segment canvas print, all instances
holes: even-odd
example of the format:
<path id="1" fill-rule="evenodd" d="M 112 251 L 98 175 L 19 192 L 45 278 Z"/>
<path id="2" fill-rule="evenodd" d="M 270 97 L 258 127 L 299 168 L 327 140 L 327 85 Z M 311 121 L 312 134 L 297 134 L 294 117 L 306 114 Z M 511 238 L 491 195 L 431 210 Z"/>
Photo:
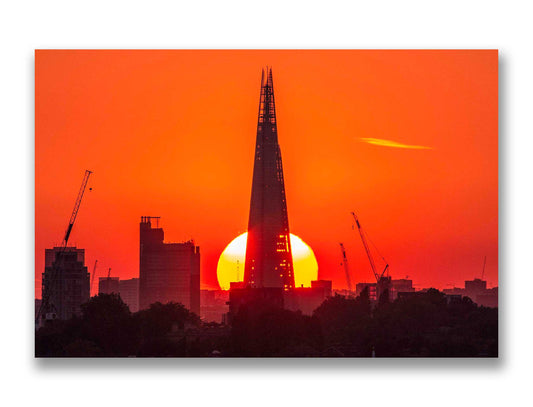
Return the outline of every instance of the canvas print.
<path id="1" fill-rule="evenodd" d="M 346 357 L 369 358 L 498 357 L 498 50 L 35 50 L 35 357 Z"/>

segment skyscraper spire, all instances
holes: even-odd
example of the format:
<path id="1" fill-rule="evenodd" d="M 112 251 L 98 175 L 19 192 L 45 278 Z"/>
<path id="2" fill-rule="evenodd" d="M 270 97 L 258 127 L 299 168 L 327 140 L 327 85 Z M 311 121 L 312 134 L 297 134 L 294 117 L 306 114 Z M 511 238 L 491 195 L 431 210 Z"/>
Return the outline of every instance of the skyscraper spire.
<path id="1" fill-rule="evenodd" d="M 261 288 L 266 287 L 278 287 L 286 290 L 294 288 L 294 277 L 287 208 L 284 184 L 282 161 L 278 138 L 273 82 L 271 68 L 267 68 L 265 78 L 265 70 L 262 71 L 261 87 L 257 131 L 252 188 L 249 219 L 244 280 L 244 284 L 249 287 Z"/>

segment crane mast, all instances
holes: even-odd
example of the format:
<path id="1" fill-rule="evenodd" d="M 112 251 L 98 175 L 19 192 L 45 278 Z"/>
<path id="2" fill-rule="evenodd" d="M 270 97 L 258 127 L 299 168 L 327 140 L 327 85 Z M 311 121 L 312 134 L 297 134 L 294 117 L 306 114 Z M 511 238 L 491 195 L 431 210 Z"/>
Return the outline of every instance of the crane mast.
<path id="1" fill-rule="evenodd" d="M 44 312 L 49 312 L 53 308 L 55 308 L 53 304 L 50 304 L 50 297 L 53 285 L 56 284 L 57 275 L 61 266 L 63 259 L 63 254 L 67 247 L 69 238 L 73 228 L 81 203 L 89 178 L 93 171 L 86 170 L 74 206 L 65 235 L 62 242 L 61 246 L 52 270 L 50 278 L 43 290 L 42 297 L 42 302 L 36 317 L 36 324 L 39 322 Z"/>
<path id="2" fill-rule="evenodd" d="M 339 243 L 340 245 L 342 256 L 342 260 L 345 272 L 347 284 L 349 291 L 353 290 L 350 274 L 348 262 L 345 249 L 343 243 Z"/>

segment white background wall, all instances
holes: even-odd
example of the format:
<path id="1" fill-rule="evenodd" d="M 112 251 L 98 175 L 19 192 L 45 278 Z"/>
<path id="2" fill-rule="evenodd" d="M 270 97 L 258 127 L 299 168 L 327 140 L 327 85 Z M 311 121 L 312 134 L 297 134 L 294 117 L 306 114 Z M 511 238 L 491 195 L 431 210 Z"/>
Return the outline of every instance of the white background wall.
<path id="1" fill-rule="evenodd" d="M 531 294 L 533 285 L 530 256 L 533 202 L 531 192 L 532 156 L 533 74 L 531 12 L 526 1 L 342 1 L 204 1 L 181 3 L 177 1 L 35 1 L 3 1 L 0 6 L 0 156 L 2 184 L 2 257 L 1 330 L 2 399 L 10 405 L 67 405 L 88 406 L 106 400 L 106 404 L 135 406 L 180 405 L 240 405 L 238 399 L 249 398 L 257 406 L 285 405 L 391 405 L 506 405 L 514 400 L 517 405 L 528 404 L 532 361 Z M 500 56 L 500 360 L 64 360 L 49 361 L 33 359 L 33 253 L 34 111 L 33 50 L 37 48 L 499 48 Z"/>

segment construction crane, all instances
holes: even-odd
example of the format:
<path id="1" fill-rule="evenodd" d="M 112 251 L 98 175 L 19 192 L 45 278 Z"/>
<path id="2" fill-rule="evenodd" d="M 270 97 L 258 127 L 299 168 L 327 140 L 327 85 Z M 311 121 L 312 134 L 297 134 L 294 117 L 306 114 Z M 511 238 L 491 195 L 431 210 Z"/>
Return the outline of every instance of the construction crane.
<path id="1" fill-rule="evenodd" d="M 482 271 L 481 280 L 483 280 L 485 268 L 486 262 L 486 255 L 484 258 L 483 268 Z"/>
<path id="2" fill-rule="evenodd" d="M 42 295 L 42 302 L 36 317 L 36 324 L 39 322 L 44 312 L 51 312 L 55 308 L 53 304 L 50 304 L 50 296 L 52 291 L 52 287 L 56 284 L 57 276 L 61 267 L 64 256 L 63 255 L 67 247 L 69 238 L 71 234 L 81 203 L 89 178 L 93 171 L 86 170 L 81 184 L 69 222 L 59 251 L 56 255 L 56 260 L 53 267 L 50 278 L 45 285 Z"/>
<path id="3" fill-rule="evenodd" d="M 385 263 L 385 267 L 381 274 L 377 271 L 374 260 L 371 253 L 368 245 L 366 239 L 365 234 L 362 229 L 358 219 L 354 212 L 351 212 L 356 224 L 363 243 L 364 247 L 372 269 L 374 275 L 377 283 L 378 283 L 388 270 L 389 266 L 387 262 L 383 256 L 380 256 Z"/>
<path id="4" fill-rule="evenodd" d="M 352 285 L 349 268 L 348 262 L 345 249 L 343 243 L 339 243 L 340 245 L 342 256 L 342 263 L 344 267 L 347 285 L 350 292 L 353 290 Z"/>
<path id="5" fill-rule="evenodd" d="M 68 227 L 67 228 L 63 242 L 63 246 L 66 247 L 79 210 L 81 203 L 88 181 L 90 175 L 93 171 L 86 170 L 84 176 L 75 204 L 73 211 L 70 218 Z"/>
<path id="6" fill-rule="evenodd" d="M 94 282 L 96 273 L 96 271 L 98 260 L 95 260 L 91 281 L 91 284 L 90 291 L 93 291 L 94 286 Z"/>
<path id="7" fill-rule="evenodd" d="M 110 280 L 111 278 L 110 274 L 111 276 L 111 268 L 109 268 L 108 271 L 107 279 Z"/>

